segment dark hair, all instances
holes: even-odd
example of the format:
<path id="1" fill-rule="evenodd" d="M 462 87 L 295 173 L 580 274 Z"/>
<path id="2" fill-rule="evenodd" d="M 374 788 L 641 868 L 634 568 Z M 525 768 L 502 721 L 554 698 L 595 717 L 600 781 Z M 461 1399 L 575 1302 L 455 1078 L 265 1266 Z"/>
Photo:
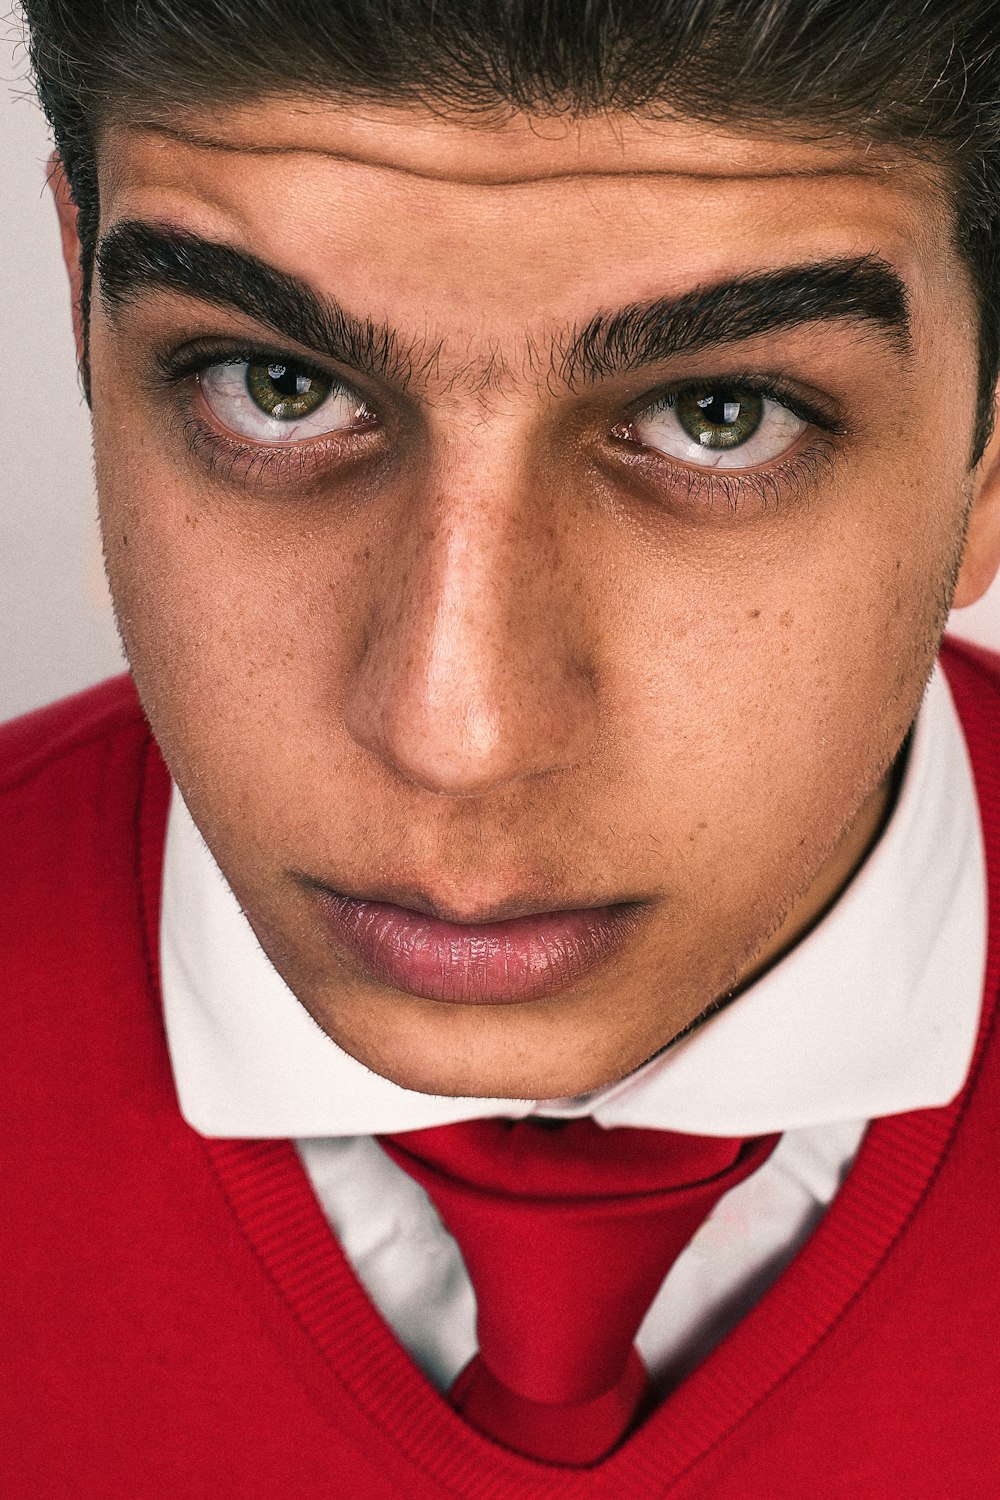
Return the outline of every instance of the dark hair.
<path id="1" fill-rule="evenodd" d="M 1000 0 L 281 0 L 23 0 L 35 79 L 79 212 L 85 288 L 90 286 L 98 212 L 94 138 L 101 122 L 289 93 L 422 103 L 471 116 L 493 116 L 511 108 L 548 114 L 660 108 L 706 121 L 762 126 L 782 123 L 808 134 L 847 135 L 919 153 L 949 173 L 954 190 L 957 243 L 970 268 L 981 311 L 979 401 L 974 460 L 989 436 L 1000 355 Z"/>

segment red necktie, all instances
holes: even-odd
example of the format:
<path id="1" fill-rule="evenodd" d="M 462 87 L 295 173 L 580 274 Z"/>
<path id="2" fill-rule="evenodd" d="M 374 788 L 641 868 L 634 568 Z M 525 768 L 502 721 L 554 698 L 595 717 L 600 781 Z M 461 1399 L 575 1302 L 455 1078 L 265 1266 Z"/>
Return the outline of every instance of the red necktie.
<path id="1" fill-rule="evenodd" d="M 634 1344 L 635 1333 L 672 1264 L 722 1195 L 760 1166 L 777 1144 L 777 1135 L 748 1141 L 633 1128 L 603 1129 L 589 1119 L 555 1122 L 486 1119 L 378 1138 L 389 1155 L 427 1191 L 442 1220 L 457 1242 L 476 1294 L 479 1352 L 458 1376 L 448 1397 L 471 1425 L 514 1451 L 549 1462 L 580 1467 L 600 1461 L 644 1417 L 652 1399 L 649 1379 Z"/>

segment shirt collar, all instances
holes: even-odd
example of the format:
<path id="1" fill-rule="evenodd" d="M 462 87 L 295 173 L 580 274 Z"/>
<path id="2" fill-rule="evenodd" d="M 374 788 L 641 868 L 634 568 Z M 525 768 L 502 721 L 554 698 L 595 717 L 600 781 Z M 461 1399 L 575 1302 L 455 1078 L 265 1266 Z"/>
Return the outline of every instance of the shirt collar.
<path id="1" fill-rule="evenodd" d="M 810 933 L 731 1005 L 686 1039 L 619 1083 L 580 1098 L 548 1101 L 443 1098 L 409 1091 L 366 1069 L 327 1037 L 273 969 L 174 787 L 167 826 L 161 918 L 161 974 L 167 1039 L 182 1115 L 207 1136 L 265 1138 L 360 1135 L 403 1131 L 486 1115 L 592 1115 L 600 1124 L 641 1126 L 717 1135 L 751 1135 L 828 1122 L 865 1119 L 948 1103 L 964 1083 L 976 1035 L 986 963 L 985 857 L 973 776 L 956 709 L 940 666 L 935 666 L 917 720 L 897 802 L 881 837 L 839 899 Z"/>

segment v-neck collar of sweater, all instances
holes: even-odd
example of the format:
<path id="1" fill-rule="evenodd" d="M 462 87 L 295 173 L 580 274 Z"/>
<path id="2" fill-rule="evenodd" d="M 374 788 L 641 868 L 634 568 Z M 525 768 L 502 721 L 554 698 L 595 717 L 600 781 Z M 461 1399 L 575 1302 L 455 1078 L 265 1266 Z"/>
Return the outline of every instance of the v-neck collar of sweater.
<path id="1" fill-rule="evenodd" d="M 334 1424 L 348 1426 L 352 1403 L 380 1426 L 399 1454 L 451 1495 L 467 1500 L 581 1500 L 585 1497 L 658 1497 L 732 1433 L 826 1339 L 850 1320 L 852 1305 L 880 1269 L 922 1204 L 975 1089 L 994 1026 L 1000 971 L 1000 867 L 990 852 L 1000 848 L 1000 781 L 986 769 L 1000 735 L 996 682 L 988 680 L 970 651 L 951 647 L 948 673 L 965 728 L 986 836 L 990 937 L 982 1021 L 968 1082 L 953 1104 L 880 1119 L 872 1124 L 846 1181 L 820 1225 L 779 1279 L 720 1345 L 613 1455 L 589 1470 L 558 1469 L 510 1454 L 470 1429 L 414 1366 L 368 1299 L 329 1228 L 290 1140 L 199 1140 L 257 1268 L 256 1275 L 270 1285 L 275 1314 L 290 1340 L 305 1340 L 330 1370 L 328 1387 L 318 1394 Z M 141 852 L 148 957 L 154 974 L 163 834 L 169 784 L 159 758 L 151 755 L 144 788 Z M 983 691 L 992 701 L 983 713 Z"/>

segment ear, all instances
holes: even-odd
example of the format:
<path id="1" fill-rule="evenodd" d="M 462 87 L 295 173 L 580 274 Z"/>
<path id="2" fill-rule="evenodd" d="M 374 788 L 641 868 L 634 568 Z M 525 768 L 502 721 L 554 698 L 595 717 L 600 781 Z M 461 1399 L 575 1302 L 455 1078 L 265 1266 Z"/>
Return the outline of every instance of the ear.
<path id="1" fill-rule="evenodd" d="M 1000 570 L 1000 409 L 998 419 L 988 445 L 972 477 L 973 495 L 965 546 L 953 603 L 953 608 L 961 608 L 975 603 L 985 594 Z M 996 396 L 1000 407 L 1000 390 Z"/>
<path id="2" fill-rule="evenodd" d="M 83 366 L 85 347 L 83 316 L 81 299 L 83 287 L 79 240 L 77 226 L 78 210 L 71 197 L 68 182 L 59 155 L 53 154 L 49 160 L 49 185 L 53 193 L 56 206 L 61 238 L 62 252 L 71 290 L 73 325 L 78 365 Z"/>

